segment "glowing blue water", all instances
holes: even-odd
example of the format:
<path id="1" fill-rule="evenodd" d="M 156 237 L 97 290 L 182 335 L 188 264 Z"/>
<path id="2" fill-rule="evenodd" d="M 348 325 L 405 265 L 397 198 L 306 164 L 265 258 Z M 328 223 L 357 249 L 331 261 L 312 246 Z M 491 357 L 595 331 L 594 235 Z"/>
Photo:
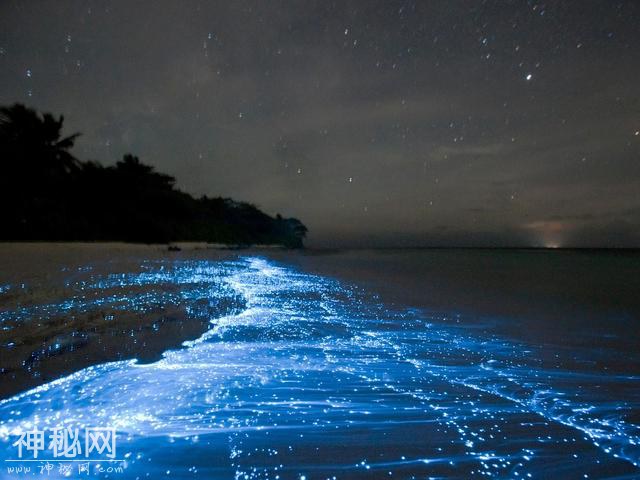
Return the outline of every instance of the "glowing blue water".
<path id="1" fill-rule="evenodd" d="M 640 427 L 629 420 L 640 411 L 640 378 L 612 375 L 580 367 L 586 360 L 593 361 L 602 352 L 557 351 L 557 364 L 540 360 L 537 347 L 477 334 L 452 318 L 428 316 L 420 310 L 392 311 L 361 292 L 326 278 L 304 274 L 264 259 L 248 258 L 233 262 L 192 262 L 157 264 L 149 272 L 97 277 L 88 288 L 98 291 L 116 282 L 140 285 L 174 281 L 190 294 L 173 293 L 185 301 L 195 301 L 203 296 L 216 303 L 240 295 L 245 305 L 239 313 L 212 319 L 209 331 L 180 350 L 167 352 L 162 360 L 147 365 L 129 361 L 95 366 L 0 402 L 0 459 L 16 458 L 14 432 L 33 427 L 114 425 L 119 430 L 118 457 L 126 460 L 124 478 L 337 478 L 615 478 L 640 477 Z M 49 305 L 48 309 L 83 308 L 81 299 Z M 138 292 L 134 302 L 141 310 L 149 299 Z"/>

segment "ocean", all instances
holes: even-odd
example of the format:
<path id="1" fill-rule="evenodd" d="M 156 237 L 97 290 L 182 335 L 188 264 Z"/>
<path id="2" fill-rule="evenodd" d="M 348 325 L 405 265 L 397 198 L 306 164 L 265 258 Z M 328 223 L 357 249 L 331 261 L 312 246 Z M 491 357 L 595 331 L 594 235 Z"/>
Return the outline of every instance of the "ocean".
<path id="1" fill-rule="evenodd" d="M 504 250 L 374 250 L 289 252 L 264 250 L 167 252 L 159 247 L 116 245 L 30 245 L 5 245 L 0 248 L 0 393 L 0 479 L 42 475 L 58 479 L 88 474 L 101 478 L 227 478 L 250 479 L 401 478 L 640 478 L 640 254 L 630 252 Z M 60 457 L 54 436 L 63 430 L 81 440 Z M 114 435 L 102 451 L 87 440 L 95 429 Z"/>

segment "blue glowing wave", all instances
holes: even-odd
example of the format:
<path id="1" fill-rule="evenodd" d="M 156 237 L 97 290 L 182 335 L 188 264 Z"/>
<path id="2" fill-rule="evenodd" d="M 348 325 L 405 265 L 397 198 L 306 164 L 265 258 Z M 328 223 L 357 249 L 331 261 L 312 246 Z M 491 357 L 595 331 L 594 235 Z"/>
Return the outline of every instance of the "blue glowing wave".
<path id="1" fill-rule="evenodd" d="M 153 266 L 150 271 L 94 278 L 84 287 L 95 294 L 77 298 L 71 308 L 88 308 L 91 300 L 127 305 L 121 298 L 101 298 L 99 292 L 117 285 L 146 287 L 132 293 L 140 309 L 148 301 L 168 301 L 161 293 L 149 294 L 148 287 L 167 282 L 179 286 L 170 296 L 184 301 L 242 297 L 244 306 L 239 312 L 212 319 L 210 330 L 181 349 L 168 352 L 156 363 L 116 362 L 95 366 L 0 402 L 0 459 L 15 458 L 14 433 L 23 428 L 48 428 L 64 423 L 76 426 L 114 425 L 119 430 L 118 457 L 125 459 L 126 477 L 233 478 L 409 478 L 413 476 L 440 478 L 606 478 L 632 478 L 640 474 L 640 427 L 627 419 L 640 411 L 639 378 L 546 366 L 538 359 L 536 347 L 499 338 L 483 337 L 466 330 L 462 324 L 415 310 L 397 311 L 375 302 L 364 293 L 326 278 L 304 274 L 258 257 L 234 262 L 169 262 Z M 24 311 L 18 315 L 66 308 L 68 301 Z"/>

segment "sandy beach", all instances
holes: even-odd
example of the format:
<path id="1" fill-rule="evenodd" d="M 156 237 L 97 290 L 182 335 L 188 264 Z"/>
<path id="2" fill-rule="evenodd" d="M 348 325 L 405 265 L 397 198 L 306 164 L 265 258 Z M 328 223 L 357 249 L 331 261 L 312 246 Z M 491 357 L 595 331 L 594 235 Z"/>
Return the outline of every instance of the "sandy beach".
<path id="1" fill-rule="evenodd" d="M 630 252 L 569 252 L 517 250 L 280 251 L 271 249 L 226 250 L 190 248 L 169 252 L 166 247 L 117 244 L 15 244 L 0 248 L 1 392 L 0 411 L 1 457 L 12 458 L 9 432 L 36 419 L 40 426 L 51 427 L 64 416 L 65 422 L 113 424 L 123 438 L 121 448 L 131 458 L 122 464 L 130 476 L 171 470 L 181 479 L 194 470 L 215 477 L 227 477 L 235 472 L 295 475 L 343 471 L 351 478 L 369 478 L 368 474 L 431 475 L 464 478 L 487 470 L 494 475 L 548 476 L 561 463 L 567 476 L 629 476 L 638 472 L 638 446 L 640 356 L 635 348 L 638 329 L 637 276 L 638 254 Z M 164 461 L 148 463 L 159 454 Z M 215 454 L 216 463 L 204 461 Z"/>

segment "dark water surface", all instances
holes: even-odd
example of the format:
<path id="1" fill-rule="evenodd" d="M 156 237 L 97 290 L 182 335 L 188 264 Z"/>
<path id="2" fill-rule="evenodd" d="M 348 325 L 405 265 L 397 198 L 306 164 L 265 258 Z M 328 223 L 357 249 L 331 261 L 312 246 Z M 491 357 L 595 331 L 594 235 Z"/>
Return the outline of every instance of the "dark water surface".
<path id="1" fill-rule="evenodd" d="M 16 478 L 6 469 L 17 456 L 16 440 L 20 431 L 68 426 L 111 426 L 117 430 L 117 459 L 124 472 L 91 474 L 112 478 L 640 478 L 640 352 L 638 348 L 638 256 L 634 254 L 485 251 L 436 251 L 303 253 L 198 251 L 173 254 L 140 247 L 5 247 L 0 280 L 1 367 L 5 399 L 0 402 L 0 478 Z M 40 458 L 51 458 L 50 452 L 40 452 Z M 76 373 L 64 375 L 75 363 Z M 48 477 L 62 476 L 54 468 Z M 30 382 L 40 385 L 24 392 Z"/>
<path id="2" fill-rule="evenodd" d="M 440 313 L 462 315 L 467 325 L 484 326 L 494 334 L 497 328 L 526 341 L 563 346 L 610 347 L 615 350 L 635 352 L 640 348 L 640 251 L 508 249 L 388 249 L 382 250 L 309 251 L 277 258 L 309 271 L 342 279 L 377 293 L 386 304 L 394 304 L 401 308 L 411 306 Z M 625 362 L 622 366 L 625 370 L 631 366 Z"/>

